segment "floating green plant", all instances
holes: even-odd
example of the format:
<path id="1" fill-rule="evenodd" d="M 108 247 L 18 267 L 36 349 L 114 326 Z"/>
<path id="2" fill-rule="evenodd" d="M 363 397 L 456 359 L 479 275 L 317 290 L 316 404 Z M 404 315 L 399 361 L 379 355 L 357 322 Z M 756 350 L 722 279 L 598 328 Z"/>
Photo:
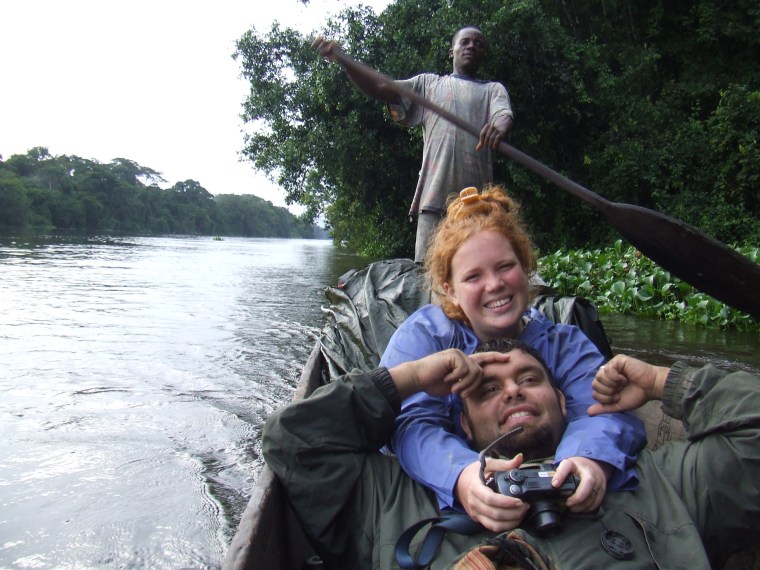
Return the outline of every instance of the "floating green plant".
<path id="1" fill-rule="evenodd" d="M 712 327 L 760 331 L 760 324 L 748 315 L 732 308 L 708 295 L 702 293 L 657 265 L 632 246 L 625 246 L 619 239 L 611 248 L 586 251 L 558 251 L 539 258 L 539 269 L 542 279 L 561 294 L 582 296 L 594 302 L 602 313 L 636 314 Z M 757 263 L 760 256 L 760 248 L 745 246 L 736 249 L 751 260 Z"/>

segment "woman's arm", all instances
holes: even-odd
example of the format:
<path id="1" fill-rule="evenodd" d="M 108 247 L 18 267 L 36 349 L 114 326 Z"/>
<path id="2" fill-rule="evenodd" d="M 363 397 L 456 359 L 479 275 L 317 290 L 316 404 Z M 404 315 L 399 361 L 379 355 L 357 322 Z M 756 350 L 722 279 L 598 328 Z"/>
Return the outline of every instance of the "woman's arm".
<path id="1" fill-rule="evenodd" d="M 531 342 L 542 354 L 553 371 L 559 388 L 565 394 L 567 410 L 567 427 L 554 459 L 558 461 L 571 457 L 582 457 L 595 460 L 611 466 L 612 470 L 608 483 L 608 490 L 626 490 L 635 489 L 639 483 L 633 467 L 639 452 L 646 444 L 646 433 L 642 420 L 630 413 L 607 414 L 591 417 L 586 411 L 595 401 L 592 396 L 592 382 L 597 371 L 606 362 L 598 350 L 579 328 L 572 325 L 551 325 L 545 334 Z"/>
<path id="2" fill-rule="evenodd" d="M 454 493 L 457 480 L 463 468 L 477 460 L 477 454 L 469 448 L 459 425 L 460 401 L 457 396 L 433 397 L 420 392 L 404 401 L 401 413 L 397 419 L 392 442 L 392 449 L 404 470 L 414 479 L 435 491 L 441 507 L 453 507 L 455 503 Z M 381 366 L 392 367 L 404 362 L 418 359 L 447 348 L 458 348 L 469 355 L 477 345 L 478 340 L 472 332 L 446 317 L 439 305 L 428 305 L 413 313 L 397 330 L 391 338 L 380 362 Z"/>

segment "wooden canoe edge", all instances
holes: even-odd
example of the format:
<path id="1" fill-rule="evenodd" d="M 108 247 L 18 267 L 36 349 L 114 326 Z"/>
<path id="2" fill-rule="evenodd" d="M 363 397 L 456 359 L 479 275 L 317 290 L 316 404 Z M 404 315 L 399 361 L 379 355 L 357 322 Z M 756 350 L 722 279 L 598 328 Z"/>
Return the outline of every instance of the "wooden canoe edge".
<path id="1" fill-rule="evenodd" d="M 257 478 L 252 490 L 251 497 L 243 513 L 237 530 L 228 548 L 222 570 L 244 570 L 265 568 L 273 570 L 301 569 L 304 563 L 313 553 L 284 497 L 281 485 L 269 467 L 265 466 Z M 297 401 L 306 397 L 321 384 L 321 374 L 324 363 L 321 352 L 321 343 L 318 339 L 304 367 L 292 401 Z"/>

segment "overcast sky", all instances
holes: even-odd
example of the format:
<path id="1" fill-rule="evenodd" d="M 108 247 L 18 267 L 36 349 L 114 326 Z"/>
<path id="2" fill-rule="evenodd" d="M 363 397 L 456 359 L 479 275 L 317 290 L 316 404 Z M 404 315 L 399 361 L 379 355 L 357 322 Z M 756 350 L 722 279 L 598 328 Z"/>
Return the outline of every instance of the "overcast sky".
<path id="1" fill-rule="evenodd" d="M 282 207 L 285 194 L 248 163 L 239 163 L 239 152 L 243 146 L 241 105 L 249 88 L 239 77 L 239 64 L 231 58 L 235 41 L 253 26 L 260 32 L 267 32 L 273 20 L 306 33 L 319 29 L 326 19 L 348 5 L 365 4 L 380 12 L 392 0 L 312 0 L 307 8 L 297 0 L 217 0 L 213 2 L 190 0 L 5 0 L 0 19 L 0 154 L 5 159 L 38 146 L 47 147 L 52 155 L 73 155 L 106 163 L 115 158 L 125 158 L 162 173 L 169 186 L 189 178 L 197 181 L 212 194 L 253 193 Z"/>

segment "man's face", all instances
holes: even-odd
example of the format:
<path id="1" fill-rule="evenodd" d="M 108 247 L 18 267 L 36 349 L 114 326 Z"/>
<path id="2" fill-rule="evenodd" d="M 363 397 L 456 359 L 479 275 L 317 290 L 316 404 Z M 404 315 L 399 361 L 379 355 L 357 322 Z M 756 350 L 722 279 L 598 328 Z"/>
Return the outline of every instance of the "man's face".
<path id="1" fill-rule="evenodd" d="M 565 428 L 565 401 L 561 392 L 553 388 L 545 370 L 535 358 L 519 349 L 509 351 L 509 362 L 488 364 L 484 368 L 482 382 L 478 390 L 465 400 L 465 411 L 462 415 L 462 427 L 475 448 L 481 450 L 501 435 L 519 426 L 523 426 L 523 431 L 507 438 L 497 450 L 501 455 L 510 457 L 522 452 L 528 460 L 553 456 Z"/>
<path id="2" fill-rule="evenodd" d="M 479 30 L 472 28 L 465 28 L 457 32 L 453 40 L 450 54 L 453 59 L 453 68 L 456 73 L 462 73 L 466 75 L 474 75 L 486 57 L 486 44 L 484 36 Z"/>

